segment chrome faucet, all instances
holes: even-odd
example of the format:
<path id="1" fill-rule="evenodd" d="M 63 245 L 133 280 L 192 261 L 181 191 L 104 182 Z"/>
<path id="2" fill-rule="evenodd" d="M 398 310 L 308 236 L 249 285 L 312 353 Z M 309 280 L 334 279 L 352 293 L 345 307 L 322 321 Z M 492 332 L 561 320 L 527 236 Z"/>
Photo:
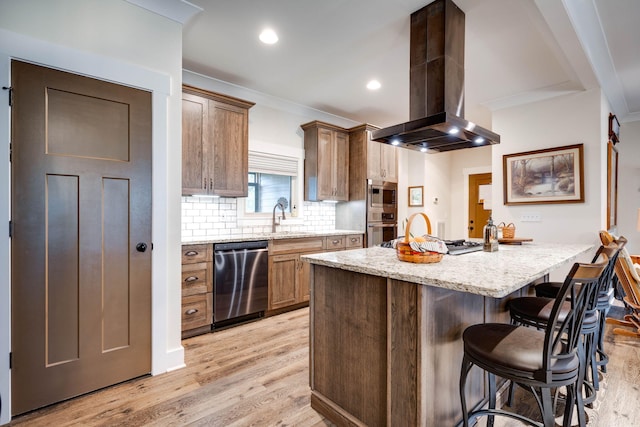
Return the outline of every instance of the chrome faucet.
<path id="1" fill-rule="evenodd" d="M 280 203 L 276 203 L 273 209 L 272 220 L 272 232 L 275 233 L 276 231 L 276 227 L 275 212 L 277 207 L 279 206 L 282 211 L 282 218 L 283 220 L 286 219 L 284 206 Z"/>

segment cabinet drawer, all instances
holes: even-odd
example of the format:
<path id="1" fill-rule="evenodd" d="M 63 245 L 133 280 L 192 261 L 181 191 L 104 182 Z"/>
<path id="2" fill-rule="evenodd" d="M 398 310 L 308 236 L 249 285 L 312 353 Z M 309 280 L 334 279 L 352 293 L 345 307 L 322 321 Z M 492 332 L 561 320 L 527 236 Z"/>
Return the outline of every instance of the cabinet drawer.
<path id="1" fill-rule="evenodd" d="M 348 249 L 361 248 L 363 247 L 363 235 L 359 234 L 355 234 L 353 235 L 347 235 L 346 238 L 346 248 Z"/>
<path id="2" fill-rule="evenodd" d="M 344 235 L 339 235 L 337 236 L 326 236 L 325 238 L 324 249 L 329 251 L 334 250 L 340 250 L 345 249 L 346 245 L 346 239 Z"/>
<path id="3" fill-rule="evenodd" d="M 212 268 L 212 262 L 200 262 L 202 263 L 186 264 L 182 265 L 182 297 L 198 294 L 202 294 L 212 291 L 212 278 L 211 274 Z"/>
<path id="4" fill-rule="evenodd" d="M 309 251 L 321 251 L 324 247 L 324 237 L 314 237 L 312 238 L 299 238 L 285 239 L 271 240 L 269 243 L 269 255 L 281 253 L 297 253 Z"/>
<path id="5" fill-rule="evenodd" d="M 198 263 L 199 262 L 212 261 L 213 257 L 211 244 L 199 244 L 197 245 L 186 245 L 182 247 L 182 264 Z"/>
<path id="6" fill-rule="evenodd" d="M 212 324 L 212 293 L 208 292 L 208 293 L 183 297 L 182 300 L 182 331 L 196 328 Z"/>

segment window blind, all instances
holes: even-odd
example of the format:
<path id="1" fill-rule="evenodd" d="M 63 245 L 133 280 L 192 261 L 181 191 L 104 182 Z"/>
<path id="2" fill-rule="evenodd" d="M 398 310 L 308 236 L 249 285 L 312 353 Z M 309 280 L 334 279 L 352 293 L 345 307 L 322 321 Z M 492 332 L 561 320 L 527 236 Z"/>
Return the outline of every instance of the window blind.
<path id="1" fill-rule="evenodd" d="M 248 166 L 250 172 L 292 176 L 298 176 L 298 158 L 254 151 L 249 151 Z"/>

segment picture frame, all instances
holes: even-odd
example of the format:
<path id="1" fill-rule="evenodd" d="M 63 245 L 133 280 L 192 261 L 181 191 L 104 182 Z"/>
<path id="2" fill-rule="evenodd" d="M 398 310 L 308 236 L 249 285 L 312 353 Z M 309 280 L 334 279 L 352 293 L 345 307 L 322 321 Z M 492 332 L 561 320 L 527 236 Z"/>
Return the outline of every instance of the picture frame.
<path id="1" fill-rule="evenodd" d="M 618 152 L 613 141 L 609 141 L 607 149 L 607 230 L 611 229 L 617 225 L 618 183 Z"/>
<path id="2" fill-rule="evenodd" d="M 583 144 L 565 146 L 504 155 L 503 154 L 504 194 L 504 205 L 570 203 L 584 203 L 584 181 Z"/>
<path id="3" fill-rule="evenodd" d="M 615 146 L 619 141 L 620 124 L 617 118 L 617 116 L 612 113 L 609 113 L 609 126 L 608 133 L 609 139 Z"/>
<path id="4" fill-rule="evenodd" d="M 422 207 L 424 202 L 423 201 L 423 186 L 412 186 L 408 188 L 408 207 Z"/>

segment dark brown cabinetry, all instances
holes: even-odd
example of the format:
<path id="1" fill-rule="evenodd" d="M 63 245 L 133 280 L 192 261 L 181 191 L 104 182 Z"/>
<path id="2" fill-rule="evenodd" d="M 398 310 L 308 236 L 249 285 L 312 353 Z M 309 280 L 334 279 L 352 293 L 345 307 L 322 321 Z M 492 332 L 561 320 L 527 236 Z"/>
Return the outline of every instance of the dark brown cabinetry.
<path id="1" fill-rule="evenodd" d="M 231 197 L 246 197 L 248 190 L 248 109 L 255 104 L 242 100 L 184 85 L 183 89 L 182 110 L 182 195 L 204 194 Z"/>
<path id="2" fill-rule="evenodd" d="M 211 244 L 199 244 L 197 245 L 186 245 L 182 247 L 182 338 L 188 337 L 210 331 L 213 319 L 212 291 L 213 287 L 213 256 Z"/>
<path id="3" fill-rule="evenodd" d="M 397 182 L 398 178 L 397 165 L 397 147 L 386 144 L 371 141 L 371 133 L 379 128 L 369 124 L 364 124 L 349 129 L 349 200 L 362 200 L 366 199 L 366 180 Z"/>
<path id="4" fill-rule="evenodd" d="M 305 186 L 304 199 L 312 201 L 331 200 L 344 201 L 348 200 L 349 160 L 349 136 L 345 129 L 324 122 L 314 121 L 301 126 L 304 131 L 305 163 Z"/>

